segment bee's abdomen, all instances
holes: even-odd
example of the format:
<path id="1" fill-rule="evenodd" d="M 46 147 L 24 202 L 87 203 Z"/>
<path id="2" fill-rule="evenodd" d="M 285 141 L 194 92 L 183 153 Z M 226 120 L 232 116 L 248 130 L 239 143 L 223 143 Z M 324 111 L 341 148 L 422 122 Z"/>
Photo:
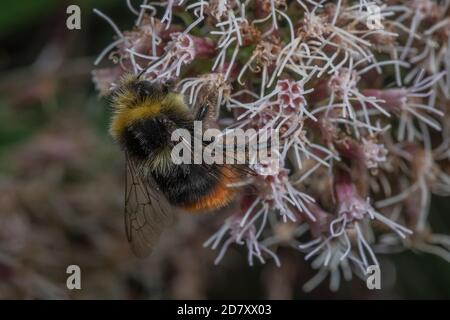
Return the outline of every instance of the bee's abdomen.
<path id="1" fill-rule="evenodd" d="M 233 196 L 234 192 L 226 185 L 233 181 L 229 174 L 225 176 L 222 166 L 212 165 L 205 167 L 205 165 L 192 165 L 175 165 L 172 172 L 165 176 L 155 175 L 154 178 L 161 190 L 165 195 L 171 204 L 181 207 L 188 211 L 193 212 L 209 211 L 223 207 L 229 203 Z"/>

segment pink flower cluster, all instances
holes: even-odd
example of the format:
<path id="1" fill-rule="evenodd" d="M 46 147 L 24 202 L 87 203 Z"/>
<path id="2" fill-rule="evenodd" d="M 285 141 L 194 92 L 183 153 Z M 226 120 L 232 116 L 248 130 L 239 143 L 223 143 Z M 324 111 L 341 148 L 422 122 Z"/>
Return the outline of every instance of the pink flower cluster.
<path id="1" fill-rule="evenodd" d="M 264 263 L 272 257 L 277 265 L 284 263 L 277 255 L 277 248 L 286 245 L 299 250 L 318 272 L 303 288 L 310 291 L 329 276 L 331 290 L 338 290 L 341 278 L 351 280 L 353 273 L 364 279 L 368 266 L 379 265 L 377 253 L 398 252 L 399 248 L 435 254 L 450 262 L 450 236 L 435 234 L 428 220 L 431 194 L 450 197 L 450 0 L 366 0 L 304 1 L 253 0 L 249 1 L 223 0 L 174 0 L 160 2 L 165 16 L 159 16 L 156 4 L 143 3 L 135 12 L 137 20 L 132 31 L 122 33 L 110 19 L 98 12 L 116 31 L 116 39 L 99 57 L 98 62 L 108 56 L 115 66 L 93 71 L 94 81 L 101 94 L 106 94 L 116 85 L 120 75 L 126 72 L 142 72 L 145 78 L 156 81 L 174 80 L 191 106 L 204 99 L 215 102 L 218 123 L 240 128 L 277 129 L 281 132 L 279 151 L 281 168 L 267 176 L 267 170 L 273 163 L 255 165 L 255 172 L 265 172 L 245 182 L 253 186 L 252 193 L 240 196 L 240 209 L 230 215 L 221 227 L 204 245 L 219 250 L 218 264 L 233 245 L 246 247 L 250 266 L 256 260 Z M 286 225 L 290 225 L 289 232 L 278 232 Z M 376 18 L 380 26 L 374 30 L 372 22 Z"/>

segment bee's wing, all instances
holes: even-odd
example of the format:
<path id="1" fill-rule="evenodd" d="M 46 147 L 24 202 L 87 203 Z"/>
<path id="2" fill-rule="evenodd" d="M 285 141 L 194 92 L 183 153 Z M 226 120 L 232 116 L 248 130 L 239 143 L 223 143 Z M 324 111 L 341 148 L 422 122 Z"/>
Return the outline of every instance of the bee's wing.
<path id="1" fill-rule="evenodd" d="M 155 185 L 145 172 L 142 167 L 138 166 L 136 162 L 126 154 L 125 203 L 125 225 L 127 238 L 134 254 L 139 257 L 144 257 L 150 254 L 157 243 L 165 226 L 173 224 L 173 215 L 172 210 L 162 194 L 154 187 Z"/>

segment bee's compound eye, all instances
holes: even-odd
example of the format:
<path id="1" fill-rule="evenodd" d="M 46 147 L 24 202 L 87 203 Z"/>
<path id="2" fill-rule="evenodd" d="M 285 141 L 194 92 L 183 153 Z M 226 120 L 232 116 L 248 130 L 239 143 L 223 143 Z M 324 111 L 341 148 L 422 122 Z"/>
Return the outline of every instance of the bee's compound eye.
<path id="1" fill-rule="evenodd" d="M 167 93 L 173 89 L 175 85 L 175 81 L 173 80 L 168 80 L 163 83 L 162 84 L 162 91 L 165 93 Z"/>
<path id="2" fill-rule="evenodd" d="M 152 84 L 148 81 L 144 81 L 146 80 L 138 82 L 135 85 L 135 90 L 137 95 L 142 99 L 143 99 L 153 94 L 154 93 L 154 89 Z"/>

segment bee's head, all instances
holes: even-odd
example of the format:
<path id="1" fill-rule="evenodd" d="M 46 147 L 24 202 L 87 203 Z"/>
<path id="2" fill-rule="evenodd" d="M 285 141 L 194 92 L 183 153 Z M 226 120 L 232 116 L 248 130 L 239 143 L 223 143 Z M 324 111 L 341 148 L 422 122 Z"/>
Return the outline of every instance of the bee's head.
<path id="1" fill-rule="evenodd" d="M 164 82 L 153 81 L 151 82 L 147 80 L 141 79 L 133 75 L 125 75 L 116 89 L 113 94 L 113 104 L 118 108 L 133 108 L 141 105 L 145 103 L 150 103 L 164 100 L 171 91 L 173 87 L 173 83 L 169 82 L 162 83 Z"/>
<path id="2" fill-rule="evenodd" d="M 134 93 L 138 100 L 142 101 L 149 100 L 159 100 L 164 98 L 170 91 L 171 85 L 167 83 L 157 82 L 151 82 L 147 80 L 138 80 L 130 84 L 130 90 Z"/>

